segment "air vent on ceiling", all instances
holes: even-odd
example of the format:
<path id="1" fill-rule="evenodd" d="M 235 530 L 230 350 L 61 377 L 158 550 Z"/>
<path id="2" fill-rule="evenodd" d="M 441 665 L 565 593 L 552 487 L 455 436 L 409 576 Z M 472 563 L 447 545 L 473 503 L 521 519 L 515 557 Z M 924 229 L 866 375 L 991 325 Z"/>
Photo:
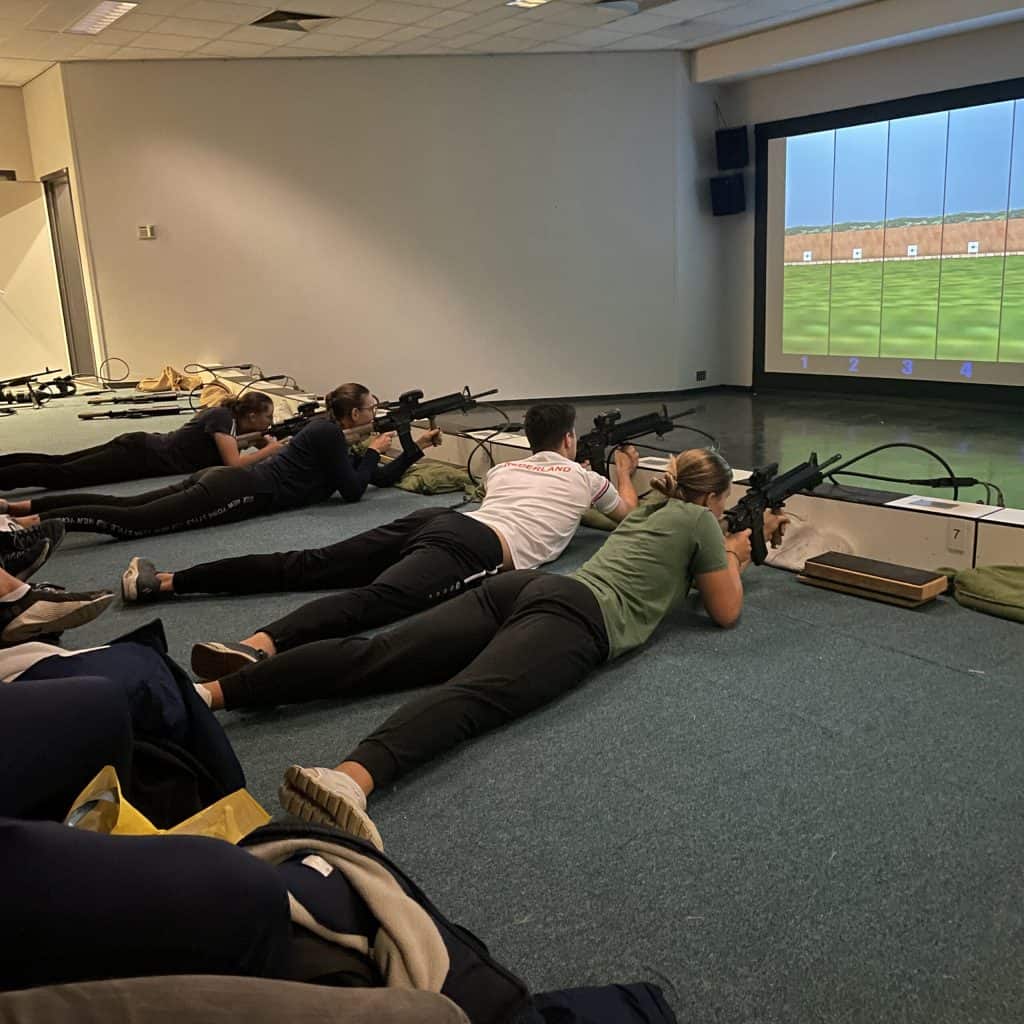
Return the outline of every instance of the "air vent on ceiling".
<path id="1" fill-rule="evenodd" d="M 334 20 L 331 16 L 280 10 L 276 10 L 250 24 L 254 27 L 261 27 L 279 29 L 300 32 L 307 32 L 316 24 L 326 21 Z"/>

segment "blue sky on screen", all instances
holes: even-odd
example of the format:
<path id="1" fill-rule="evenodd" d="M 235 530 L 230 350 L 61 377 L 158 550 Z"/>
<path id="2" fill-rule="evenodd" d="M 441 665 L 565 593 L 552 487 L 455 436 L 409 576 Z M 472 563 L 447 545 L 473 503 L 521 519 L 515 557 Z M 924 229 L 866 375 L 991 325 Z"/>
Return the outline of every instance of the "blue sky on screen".
<path id="1" fill-rule="evenodd" d="M 820 225 L 847 222 L 872 222 L 905 217 L 942 217 L 944 207 L 947 214 L 1005 211 L 1009 190 L 1011 208 L 1024 208 L 1024 101 L 1012 101 L 964 109 L 787 138 L 786 227 Z M 1014 164 L 1011 184 L 1011 148 Z"/>

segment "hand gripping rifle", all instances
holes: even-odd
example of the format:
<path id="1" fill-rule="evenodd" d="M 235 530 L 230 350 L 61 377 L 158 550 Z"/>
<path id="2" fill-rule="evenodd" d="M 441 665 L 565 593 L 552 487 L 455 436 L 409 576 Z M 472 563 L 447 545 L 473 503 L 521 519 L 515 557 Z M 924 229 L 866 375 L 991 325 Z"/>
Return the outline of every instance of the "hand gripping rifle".
<path id="1" fill-rule="evenodd" d="M 374 430 L 380 433 L 395 431 L 400 435 L 408 431 L 413 421 L 428 420 L 431 429 L 435 429 L 437 416 L 457 411 L 466 412 L 475 407 L 479 399 L 498 393 L 496 388 L 473 395 L 467 385 L 461 391 L 423 402 L 423 390 L 411 390 L 401 394 L 396 402 L 381 403 L 374 425 Z"/>
<path id="2" fill-rule="evenodd" d="M 814 488 L 822 482 L 825 469 L 839 460 L 842 456 L 837 453 L 819 466 L 816 453 L 812 451 L 809 460 L 778 476 L 777 462 L 754 470 L 748 482 L 749 492 L 734 506 L 725 512 L 729 533 L 735 533 L 750 529 L 752 562 L 756 565 L 762 565 L 768 554 L 764 531 L 764 511 L 769 510 L 776 511 L 782 508 L 786 500 L 796 493 Z M 781 543 L 781 534 L 775 534 L 770 539 L 775 548 Z"/>
<path id="3" fill-rule="evenodd" d="M 577 462 L 588 461 L 593 470 L 603 476 L 608 477 L 608 449 L 614 450 L 633 440 L 652 433 L 661 437 L 675 428 L 675 421 L 696 412 L 695 407 L 669 416 L 666 405 L 662 405 L 660 412 L 652 412 L 623 422 L 620 409 L 609 410 L 594 417 L 594 429 L 579 437 L 577 444 Z"/>

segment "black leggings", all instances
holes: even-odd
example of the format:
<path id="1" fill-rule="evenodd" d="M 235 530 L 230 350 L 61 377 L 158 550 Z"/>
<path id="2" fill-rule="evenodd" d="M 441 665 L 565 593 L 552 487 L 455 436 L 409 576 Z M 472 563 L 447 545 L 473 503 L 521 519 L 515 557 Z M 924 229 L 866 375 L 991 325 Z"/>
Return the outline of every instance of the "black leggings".
<path id="1" fill-rule="evenodd" d="M 344 588 L 344 592 L 309 602 L 288 615 L 259 629 L 272 637 L 278 652 L 320 640 L 342 637 L 402 619 L 455 596 L 500 570 L 503 559 L 500 540 L 491 528 L 455 511 L 433 508 L 417 512 L 328 547 L 263 555 L 249 555 L 207 563 L 174 574 L 175 593 L 228 593 L 249 594 L 308 589 Z"/>
<path id="2" fill-rule="evenodd" d="M 246 667 L 220 680 L 226 706 L 269 705 L 335 696 L 370 695 L 412 686 L 432 688 L 404 705 L 346 757 L 363 765 L 381 787 L 468 739 L 529 713 L 576 687 L 608 654 L 608 640 L 599 606 L 591 591 L 574 578 L 533 571 L 515 571 L 492 578 L 480 587 L 378 636 L 319 641 Z"/>
<path id="3" fill-rule="evenodd" d="M 39 510 L 41 520 L 60 519 L 69 532 L 93 532 L 107 534 L 119 539 L 130 539 L 240 521 L 274 511 L 272 495 L 255 490 L 255 479 L 246 467 L 219 467 L 205 470 L 174 485 L 132 496 L 77 494 L 46 497 L 33 501 L 33 511 Z"/>
<path id="4" fill-rule="evenodd" d="M 17 453 L 0 456 L 0 490 L 33 487 L 49 489 L 66 489 L 87 487 L 143 478 L 152 475 L 162 475 L 158 468 L 153 466 L 145 445 L 145 433 L 137 432 L 121 435 L 103 444 L 73 452 L 55 455 L 39 453 Z"/>

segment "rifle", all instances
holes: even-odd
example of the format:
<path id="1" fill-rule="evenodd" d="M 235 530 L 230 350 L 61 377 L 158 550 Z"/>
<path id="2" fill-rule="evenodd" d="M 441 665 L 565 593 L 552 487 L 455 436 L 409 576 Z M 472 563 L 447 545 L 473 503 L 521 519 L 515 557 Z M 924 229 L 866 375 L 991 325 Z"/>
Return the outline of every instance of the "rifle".
<path id="1" fill-rule="evenodd" d="M 237 439 L 240 450 L 255 445 L 260 438 L 268 435 L 278 440 L 286 440 L 297 433 L 313 420 L 328 414 L 320 399 L 299 404 L 297 414 L 269 427 L 266 431 L 240 435 Z M 349 444 L 363 439 L 370 434 L 370 426 L 342 430 Z"/>
<path id="2" fill-rule="evenodd" d="M 838 453 L 819 465 L 816 452 L 811 452 L 809 460 L 778 476 L 778 462 L 754 470 L 748 482 L 749 492 L 734 506 L 725 512 L 729 532 L 734 533 L 749 529 L 751 533 L 751 550 L 752 560 L 755 565 L 762 565 L 768 554 L 764 533 L 764 511 L 781 509 L 788 498 L 799 492 L 815 488 L 822 482 L 824 475 L 823 471 L 842 457 Z M 777 534 L 771 537 L 772 546 L 777 547 L 781 542 L 781 535 Z"/>
<path id="3" fill-rule="evenodd" d="M 407 432 L 413 420 L 429 420 L 431 430 L 436 427 L 436 417 L 455 411 L 467 412 L 475 407 L 479 399 L 498 393 L 498 388 L 487 390 L 474 396 L 467 385 L 461 391 L 423 402 L 423 390 L 411 390 L 401 394 L 396 402 L 381 403 L 381 410 L 374 421 L 374 431 L 380 433 L 394 431 L 400 434 Z"/>
<path id="4" fill-rule="evenodd" d="M 53 374 L 63 374 L 63 369 L 52 370 L 47 367 L 44 371 L 0 380 L 0 399 L 8 404 L 20 403 L 25 404 L 30 403 L 40 406 L 47 400 L 54 397 L 63 397 L 75 394 L 78 389 L 72 375 L 66 375 L 42 382 L 39 378 Z M 8 389 L 15 387 L 25 387 L 28 394 L 20 395 Z"/>
<path id="5" fill-rule="evenodd" d="M 594 416 L 594 429 L 583 435 L 577 441 L 577 462 L 589 461 L 591 468 L 602 476 L 608 477 L 608 466 L 607 449 L 616 450 L 634 439 L 653 433 L 661 437 L 675 428 L 675 421 L 696 412 L 695 407 L 669 416 L 666 405 L 662 405 L 660 412 L 652 412 L 623 422 L 621 410 L 615 409 Z"/>

